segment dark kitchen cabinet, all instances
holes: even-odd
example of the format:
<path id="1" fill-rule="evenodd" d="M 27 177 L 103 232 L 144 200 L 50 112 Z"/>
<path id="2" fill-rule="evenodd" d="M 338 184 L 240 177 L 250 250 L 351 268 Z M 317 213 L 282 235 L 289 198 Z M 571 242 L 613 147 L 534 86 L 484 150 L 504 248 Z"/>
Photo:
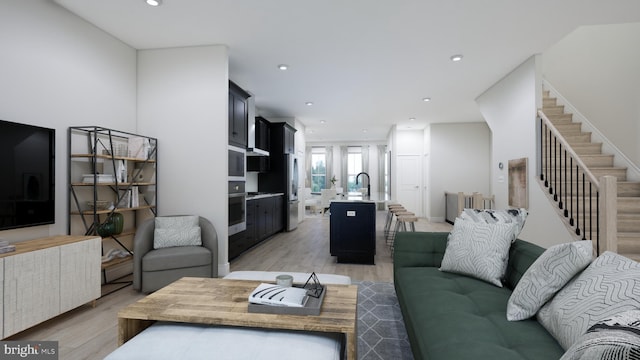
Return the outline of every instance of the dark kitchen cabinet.
<path id="1" fill-rule="evenodd" d="M 255 147 L 262 150 L 269 152 L 271 143 L 270 134 L 270 122 L 262 117 L 255 117 Z M 247 171 L 260 172 L 264 173 L 270 171 L 270 156 L 247 156 Z"/>
<path id="2" fill-rule="evenodd" d="M 258 148 L 266 151 L 270 151 L 270 145 L 271 141 L 270 136 L 270 122 L 262 117 L 259 116 L 255 118 L 255 146 Z"/>
<path id="3" fill-rule="evenodd" d="M 271 148 L 270 155 L 295 154 L 295 135 L 296 129 L 290 125 L 286 123 L 271 123 L 270 131 Z"/>
<path id="4" fill-rule="evenodd" d="M 280 232 L 284 230 L 284 196 L 274 197 L 273 228 L 274 234 Z"/>
<path id="5" fill-rule="evenodd" d="M 229 84 L 229 96 L 228 113 L 229 129 L 228 140 L 230 145 L 234 145 L 244 149 L 247 147 L 247 131 L 248 109 L 248 104 L 247 99 L 251 96 L 234 83 L 230 81 Z"/>
<path id="6" fill-rule="evenodd" d="M 246 205 L 246 230 L 237 234 L 235 234 L 229 237 L 229 242 L 228 259 L 232 260 L 248 249 L 275 234 L 283 230 L 284 226 L 283 219 L 283 207 L 284 201 L 283 196 L 270 196 L 260 198 L 247 200 Z"/>

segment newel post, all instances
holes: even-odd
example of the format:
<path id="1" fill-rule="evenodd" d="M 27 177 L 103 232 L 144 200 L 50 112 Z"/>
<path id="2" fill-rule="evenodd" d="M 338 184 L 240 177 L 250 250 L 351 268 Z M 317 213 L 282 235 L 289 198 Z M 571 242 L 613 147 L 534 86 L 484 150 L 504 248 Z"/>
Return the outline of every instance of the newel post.
<path id="1" fill-rule="evenodd" d="M 605 251 L 617 252 L 617 179 L 613 176 L 604 176 L 599 179 L 600 185 L 600 194 L 599 213 L 600 213 L 598 227 L 599 225 L 600 238 L 599 255 Z"/>

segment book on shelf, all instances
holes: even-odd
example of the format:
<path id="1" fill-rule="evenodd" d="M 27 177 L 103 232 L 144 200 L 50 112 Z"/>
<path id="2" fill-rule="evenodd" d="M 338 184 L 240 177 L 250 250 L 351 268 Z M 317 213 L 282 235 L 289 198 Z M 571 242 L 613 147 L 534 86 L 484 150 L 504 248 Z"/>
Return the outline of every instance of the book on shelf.
<path id="1" fill-rule="evenodd" d="M 136 136 L 128 138 L 128 153 L 129 157 L 139 159 L 147 159 L 149 155 L 150 144 L 149 139 L 141 137 L 134 137 Z"/>

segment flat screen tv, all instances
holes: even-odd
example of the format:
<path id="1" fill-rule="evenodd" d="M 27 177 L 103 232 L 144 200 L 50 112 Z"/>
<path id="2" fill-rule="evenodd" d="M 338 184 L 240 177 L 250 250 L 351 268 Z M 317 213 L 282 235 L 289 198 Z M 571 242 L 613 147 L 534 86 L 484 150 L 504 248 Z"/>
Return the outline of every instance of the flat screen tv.
<path id="1" fill-rule="evenodd" d="M 55 223 L 55 130 L 46 128 L 0 120 L 0 230 L 12 229 L 47 224 Z"/>

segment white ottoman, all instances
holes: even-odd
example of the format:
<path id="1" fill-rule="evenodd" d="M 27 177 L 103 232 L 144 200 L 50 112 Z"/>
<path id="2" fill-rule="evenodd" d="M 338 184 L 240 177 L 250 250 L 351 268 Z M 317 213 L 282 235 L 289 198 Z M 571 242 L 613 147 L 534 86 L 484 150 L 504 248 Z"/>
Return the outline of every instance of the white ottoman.
<path id="1" fill-rule="evenodd" d="M 290 360 L 336 360 L 341 359 L 344 352 L 340 334 L 329 333 L 242 328 L 163 322 L 157 322 L 134 337 L 107 356 L 104 360 L 134 360 L 138 359 L 171 360 L 181 359 L 198 360 L 210 359 L 223 360 L 253 360 L 257 359 Z"/>

